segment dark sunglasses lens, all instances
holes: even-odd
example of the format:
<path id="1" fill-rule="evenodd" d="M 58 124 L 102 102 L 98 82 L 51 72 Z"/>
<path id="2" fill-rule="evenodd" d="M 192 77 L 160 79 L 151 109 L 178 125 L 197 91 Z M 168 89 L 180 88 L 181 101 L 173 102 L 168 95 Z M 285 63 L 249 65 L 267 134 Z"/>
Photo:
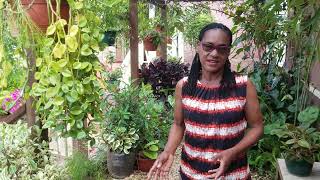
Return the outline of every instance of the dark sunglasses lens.
<path id="1" fill-rule="evenodd" d="M 229 53 L 227 52 L 231 49 L 228 47 L 218 47 L 216 48 L 218 52 L 219 53 L 224 54 Z"/>

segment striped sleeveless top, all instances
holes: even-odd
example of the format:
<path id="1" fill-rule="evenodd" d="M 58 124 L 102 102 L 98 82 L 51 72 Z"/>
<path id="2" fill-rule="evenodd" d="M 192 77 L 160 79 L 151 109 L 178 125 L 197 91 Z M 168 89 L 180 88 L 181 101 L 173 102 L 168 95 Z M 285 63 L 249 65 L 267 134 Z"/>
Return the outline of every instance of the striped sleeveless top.
<path id="1" fill-rule="evenodd" d="M 208 171 L 218 168 L 219 164 L 213 163 L 212 160 L 215 155 L 223 150 L 231 148 L 241 141 L 244 135 L 247 124 L 245 117 L 244 108 L 246 101 L 247 76 L 239 76 L 235 76 L 236 84 L 232 93 L 226 97 L 222 97 L 219 95 L 223 89 L 219 86 L 215 87 L 202 84 L 198 81 L 195 92 L 195 95 L 191 97 L 186 94 L 182 93 L 182 100 L 185 128 L 185 139 L 182 150 L 180 172 L 181 178 L 182 180 L 207 179 Z M 236 159 L 233 160 L 224 174 L 220 179 L 229 180 L 240 180 L 251 179 L 246 153 L 238 155 Z M 187 77 L 182 81 L 187 82 Z"/>

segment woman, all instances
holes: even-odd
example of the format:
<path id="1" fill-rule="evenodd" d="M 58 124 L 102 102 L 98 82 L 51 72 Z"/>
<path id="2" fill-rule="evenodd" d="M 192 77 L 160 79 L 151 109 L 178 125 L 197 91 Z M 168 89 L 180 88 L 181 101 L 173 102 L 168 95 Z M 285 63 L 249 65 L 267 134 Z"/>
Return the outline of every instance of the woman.
<path id="1" fill-rule="evenodd" d="M 189 76 L 179 81 L 176 87 L 175 101 L 174 122 L 171 128 L 168 140 L 164 150 L 159 156 L 150 170 L 148 174 L 148 179 L 167 179 L 169 170 L 172 164 L 175 152 L 181 141 L 184 135 L 185 138 L 182 150 L 180 173 L 181 179 L 251 179 L 246 155 L 246 151 L 254 144 L 258 141 L 263 132 L 263 122 L 255 87 L 247 77 L 238 75 L 232 72 L 230 68 L 230 63 L 228 59 L 232 42 L 232 33 L 224 24 L 213 23 L 206 26 L 200 31 L 197 52 L 194 59 Z"/>

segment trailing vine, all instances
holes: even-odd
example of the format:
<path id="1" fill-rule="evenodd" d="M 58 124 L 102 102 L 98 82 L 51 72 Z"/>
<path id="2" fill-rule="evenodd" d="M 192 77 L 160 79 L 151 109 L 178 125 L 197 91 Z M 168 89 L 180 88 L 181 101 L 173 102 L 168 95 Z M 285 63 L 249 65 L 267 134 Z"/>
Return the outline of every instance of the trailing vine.
<path id="1" fill-rule="evenodd" d="M 35 77 L 38 82 L 33 85 L 32 93 L 37 99 L 36 107 L 40 120 L 44 122 L 44 128 L 52 128 L 62 135 L 80 139 L 88 137 L 91 126 L 91 122 L 87 128 L 86 120 L 97 121 L 101 120 L 101 112 L 99 108 L 99 96 L 98 91 L 100 88 L 96 75 L 96 73 L 102 70 L 101 66 L 95 53 L 100 51 L 100 42 L 103 36 L 98 28 L 101 22 L 94 12 L 86 9 L 86 2 L 81 0 L 74 1 L 68 0 L 70 7 L 70 17 L 68 22 L 60 17 L 58 11 L 53 16 L 56 20 L 47 28 L 46 37 L 39 43 L 39 55 L 36 61 L 37 70 Z M 60 4 L 59 0 L 56 2 Z M 48 2 L 50 7 L 50 0 Z"/>

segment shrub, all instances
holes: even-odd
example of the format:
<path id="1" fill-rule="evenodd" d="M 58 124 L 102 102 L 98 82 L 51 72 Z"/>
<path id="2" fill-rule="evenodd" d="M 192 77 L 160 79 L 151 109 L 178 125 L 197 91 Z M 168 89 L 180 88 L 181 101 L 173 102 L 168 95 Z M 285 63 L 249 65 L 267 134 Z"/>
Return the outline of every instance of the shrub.
<path id="1" fill-rule="evenodd" d="M 156 98 L 162 100 L 166 100 L 168 96 L 173 94 L 177 83 L 179 80 L 188 75 L 189 71 L 188 69 L 188 65 L 175 61 L 166 61 L 162 59 L 157 59 L 154 61 L 149 63 L 149 65 L 145 64 L 144 63 L 141 67 L 141 79 L 142 77 L 144 83 L 146 84 L 150 84 L 152 86 L 153 92 Z"/>
<path id="2" fill-rule="evenodd" d="M 64 169 L 60 168 L 54 164 L 53 164 L 48 147 L 48 144 L 45 142 L 39 142 L 39 138 L 41 133 L 41 130 L 35 126 L 33 129 L 33 135 L 30 127 L 29 129 L 26 124 L 19 121 L 17 124 L 12 125 L 4 124 L 0 124 L 0 179 L 4 180 L 15 179 L 36 179 L 34 180 L 50 179 L 61 180 L 66 178 L 64 171 Z M 34 134 L 36 138 L 33 138 Z"/>

